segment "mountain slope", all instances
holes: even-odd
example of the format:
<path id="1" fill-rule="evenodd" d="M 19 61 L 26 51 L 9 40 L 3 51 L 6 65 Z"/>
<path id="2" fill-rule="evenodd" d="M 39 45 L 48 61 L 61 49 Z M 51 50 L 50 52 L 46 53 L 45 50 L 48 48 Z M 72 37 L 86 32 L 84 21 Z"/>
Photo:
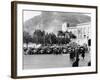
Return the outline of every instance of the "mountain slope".
<path id="1" fill-rule="evenodd" d="M 24 30 L 29 32 L 32 33 L 33 33 L 35 29 L 39 29 L 44 30 L 47 32 L 52 32 L 57 33 L 58 30 L 61 30 L 61 27 L 64 22 L 66 22 L 70 24 L 70 26 L 76 26 L 76 25 L 81 23 L 90 22 L 91 20 L 92 19 L 88 16 L 81 13 L 71 13 L 67 12 L 69 13 L 59 12 L 41 12 L 41 15 L 40 15 L 33 17 L 25 22 L 24 25 Z"/>

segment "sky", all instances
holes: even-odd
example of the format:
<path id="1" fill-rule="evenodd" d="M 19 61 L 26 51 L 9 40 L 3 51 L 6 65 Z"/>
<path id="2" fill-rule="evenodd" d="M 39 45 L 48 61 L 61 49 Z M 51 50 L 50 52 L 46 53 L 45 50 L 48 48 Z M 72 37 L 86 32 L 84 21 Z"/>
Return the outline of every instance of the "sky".
<path id="1" fill-rule="evenodd" d="M 41 11 L 35 11 L 29 10 L 31 11 L 27 10 L 24 10 L 23 16 L 24 18 L 24 22 L 32 18 L 33 17 L 41 14 Z M 85 14 L 83 15 L 91 16 L 91 14 Z"/>
<path id="2" fill-rule="evenodd" d="M 42 13 L 39 11 L 24 11 L 23 15 L 24 17 L 24 22 L 30 19 L 35 16 L 40 15 Z"/>

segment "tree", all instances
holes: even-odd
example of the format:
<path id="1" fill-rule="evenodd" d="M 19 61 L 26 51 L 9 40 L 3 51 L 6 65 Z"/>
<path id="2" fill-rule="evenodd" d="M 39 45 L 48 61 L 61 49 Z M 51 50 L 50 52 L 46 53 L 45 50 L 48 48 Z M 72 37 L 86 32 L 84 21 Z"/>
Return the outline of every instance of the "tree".
<path id="1" fill-rule="evenodd" d="M 41 44 L 45 43 L 45 31 L 42 31 L 38 29 L 39 30 L 35 30 L 35 32 L 33 34 L 33 42 L 37 43 L 38 45 L 40 43 Z"/>
<path id="2" fill-rule="evenodd" d="M 57 42 L 57 38 L 55 34 L 53 33 L 49 33 L 45 34 L 45 42 L 46 46 L 48 44 L 56 44 Z"/>
<path id="3" fill-rule="evenodd" d="M 24 31 L 23 34 L 23 42 L 27 44 L 27 49 L 28 47 L 28 43 L 31 42 L 32 42 L 32 38 L 30 34 L 28 32 Z"/>
<path id="4" fill-rule="evenodd" d="M 66 36 L 64 35 L 66 34 L 62 31 L 58 31 L 58 32 L 57 36 L 60 37 Z"/>
<path id="5" fill-rule="evenodd" d="M 45 42 L 46 46 L 48 44 L 50 44 L 49 36 L 48 32 L 46 35 L 45 33 Z"/>
<path id="6" fill-rule="evenodd" d="M 58 39 L 58 44 L 66 44 L 70 42 L 69 33 L 68 31 L 64 32 L 60 31 L 58 31 L 57 37 L 58 35 L 57 41 Z"/>
<path id="7" fill-rule="evenodd" d="M 69 34 L 70 38 L 75 39 L 77 38 L 76 35 L 75 35 L 71 32 L 69 32 Z"/>
<path id="8" fill-rule="evenodd" d="M 49 36 L 50 40 L 51 45 L 52 44 L 56 44 L 57 43 L 57 39 L 55 34 L 53 33 L 49 33 L 50 38 Z"/>

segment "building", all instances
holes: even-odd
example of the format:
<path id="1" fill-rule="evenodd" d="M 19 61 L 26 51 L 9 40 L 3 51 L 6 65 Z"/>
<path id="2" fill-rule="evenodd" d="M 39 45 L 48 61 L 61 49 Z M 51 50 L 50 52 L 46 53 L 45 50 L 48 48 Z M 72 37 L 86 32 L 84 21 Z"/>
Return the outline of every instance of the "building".
<path id="1" fill-rule="evenodd" d="M 69 26 L 71 27 L 67 26 L 67 22 L 65 26 L 65 22 L 63 25 L 62 23 L 62 28 L 64 28 L 66 28 L 61 30 L 67 30 L 65 31 L 72 32 L 75 36 L 76 34 L 77 39 L 76 40 L 72 40 L 80 44 L 82 44 L 86 43 L 87 45 L 88 39 L 91 39 L 91 23 L 89 22 L 86 23 L 82 23 L 78 24 L 75 26 Z M 64 27 L 66 26 L 67 28 Z"/>

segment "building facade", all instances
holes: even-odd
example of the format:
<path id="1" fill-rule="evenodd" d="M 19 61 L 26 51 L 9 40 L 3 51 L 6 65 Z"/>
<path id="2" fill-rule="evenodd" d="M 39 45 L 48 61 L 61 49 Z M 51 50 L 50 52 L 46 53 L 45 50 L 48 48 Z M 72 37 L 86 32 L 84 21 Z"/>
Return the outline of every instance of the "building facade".
<path id="1" fill-rule="evenodd" d="M 64 28 L 66 29 L 61 29 L 63 30 L 67 30 L 65 31 L 72 32 L 77 38 L 74 40 L 72 40 L 80 44 L 85 44 L 83 43 L 89 44 L 87 43 L 89 38 L 90 40 L 91 38 L 91 24 L 91 23 L 89 22 L 85 23 L 77 24 L 77 26 L 70 26 L 72 27 L 67 26 L 67 22 L 65 26 L 65 22 L 63 25 L 62 23 L 62 28 Z M 64 27 L 66 26 L 66 28 Z"/>

